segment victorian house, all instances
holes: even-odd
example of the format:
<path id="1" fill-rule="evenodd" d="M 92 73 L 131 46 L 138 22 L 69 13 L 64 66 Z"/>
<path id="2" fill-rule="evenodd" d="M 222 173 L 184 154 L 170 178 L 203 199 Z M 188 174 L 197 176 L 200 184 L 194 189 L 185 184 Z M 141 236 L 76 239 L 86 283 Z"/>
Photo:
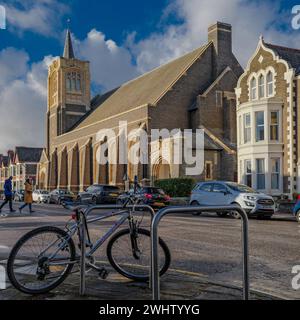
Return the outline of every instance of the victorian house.
<path id="1" fill-rule="evenodd" d="M 239 79 L 236 90 L 237 100 L 238 164 L 239 181 L 260 191 L 276 196 L 283 194 L 291 196 L 295 193 L 300 191 L 300 140 L 298 130 L 300 119 L 299 105 L 300 101 L 300 50 L 283 47 L 265 42 L 261 36 L 256 50 L 248 63 L 246 70 Z"/>

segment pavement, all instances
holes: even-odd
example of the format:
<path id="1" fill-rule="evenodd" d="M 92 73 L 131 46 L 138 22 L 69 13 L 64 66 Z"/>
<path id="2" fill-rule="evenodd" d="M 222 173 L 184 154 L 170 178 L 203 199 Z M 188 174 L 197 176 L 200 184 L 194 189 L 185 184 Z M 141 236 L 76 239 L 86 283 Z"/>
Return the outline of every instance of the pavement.
<path id="1" fill-rule="evenodd" d="M 152 297 L 152 293 L 148 283 L 142 283 L 130 281 L 110 270 L 111 272 L 106 280 L 101 280 L 95 272 L 89 272 L 86 276 L 86 283 L 87 287 L 85 296 L 80 296 L 79 291 L 79 272 L 75 272 L 66 279 L 64 283 L 50 293 L 37 296 L 26 295 L 21 293 L 16 290 L 7 282 L 7 290 L 0 290 L 0 300 L 150 300 Z M 171 271 L 161 279 L 161 300 L 243 300 L 243 293 L 241 288 L 220 283 L 213 283 L 195 274 Z M 250 300 L 279 300 L 282 298 L 259 292 L 251 290 Z"/>
<path id="2" fill-rule="evenodd" d="M 162 221 L 159 230 L 160 236 L 165 240 L 169 247 L 172 255 L 172 263 L 169 271 L 162 279 L 162 298 L 187 299 L 241 299 L 242 281 L 241 221 L 230 218 L 220 218 L 213 214 L 203 214 L 199 217 L 188 214 L 166 216 Z M 270 221 L 249 219 L 249 244 L 250 284 L 253 299 L 300 299 L 300 290 L 293 290 L 291 283 L 293 278 L 292 269 L 294 265 L 300 265 L 299 240 L 300 226 L 291 215 L 278 213 Z M 58 206 L 40 205 L 34 205 L 36 212 L 29 216 L 21 216 L 17 214 L 4 218 L 0 218 L 0 260 L 4 266 L 12 246 L 21 236 L 34 228 L 46 225 L 54 225 L 63 228 L 66 222 L 70 217 L 70 212 Z M 88 298 L 94 299 L 151 299 L 151 292 L 146 285 L 128 281 L 111 270 L 108 280 L 101 280 L 95 275 L 88 274 Z M 78 294 L 79 286 L 79 274 L 73 274 L 56 290 L 48 296 L 36 297 L 34 299 L 81 299 Z M 112 225 L 113 219 L 97 225 L 92 225 L 90 231 L 94 240 Z M 33 299 L 29 296 L 23 296 L 10 287 L 0 293 L 0 299 Z M 106 262 L 105 246 L 98 251 L 96 259 L 104 263 Z M 145 218 L 143 224 L 143 228 L 149 228 L 150 220 Z"/>

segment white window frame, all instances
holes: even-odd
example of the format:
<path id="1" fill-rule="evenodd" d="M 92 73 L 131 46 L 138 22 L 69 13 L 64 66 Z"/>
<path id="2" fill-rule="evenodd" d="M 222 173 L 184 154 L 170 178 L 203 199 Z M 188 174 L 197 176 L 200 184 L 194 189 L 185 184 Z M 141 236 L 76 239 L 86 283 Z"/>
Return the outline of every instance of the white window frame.
<path id="1" fill-rule="evenodd" d="M 280 138 L 280 120 L 280 114 L 278 110 L 272 110 L 270 111 L 270 115 L 269 132 L 269 140 L 274 142 L 278 142 Z M 277 137 L 276 139 L 272 139 L 271 132 L 272 134 L 272 129 L 275 125 L 277 128 Z M 272 113 L 276 113 L 277 115 L 277 123 L 273 124 L 272 123 Z"/>
<path id="2" fill-rule="evenodd" d="M 251 125 L 252 125 L 251 121 L 252 123 L 251 114 L 249 111 L 249 113 L 245 113 L 243 116 L 243 134 L 244 138 L 243 140 L 244 144 L 252 142 L 251 141 L 251 132 L 252 130 Z M 246 119 L 249 115 L 250 122 L 246 127 Z M 249 140 L 246 141 L 247 134 L 245 133 L 249 131 L 250 132 L 249 136 Z"/>
<path id="3" fill-rule="evenodd" d="M 252 163 L 251 159 L 245 159 L 244 162 L 244 177 L 245 175 L 244 184 L 245 184 L 249 186 L 250 187 L 252 187 L 253 183 L 252 173 L 253 173 L 252 167 Z M 251 185 L 249 185 L 248 185 L 247 181 L 248 183 L 248 176 L 250 176 L 251 181 Z M 248 165 L 250 162 L 250 172 L 248 172 L 248 167 L 247 163 Z"/>
<path id="4" fill-rule="evenodd" d="M 257 81 L 256 77 L 253 76 L 250 81 L 250 92 L 251 100 L 256 100 L 257 98 Z"/>
<path id="5" fill-rule="evenodd" d="M 262 111 L 256 111 L 255 114 L 255 141 L 258 142 L 265 141 L 266 137 L 265 122 L 265 111 L 261 110 Z M 257 115 L 260 113 L 264 114 L 263 115 L 263 124 L 259 124 L 258 126 Z M 263 139 L 258 139 L 258 128 L 260 128 L 263 127 Z"/>
<path id="6" fill-rule="evenodd" d="M 274 75 L 272 71 L 270 70 L 269 70 L 266 75 L 266 82 L 267 96 L 270 97 L 274 95 Z M 269 75 L 271 75 L 271 80 L 269 80 Z M 271 87 L 271 91 L 270 89 Z"/>
<path id="7" fill-rule="evenodd" d="M 266 188 L 266 163 L 265 158 L 257 158 L 256 161 L 256 189 L 259 190 L 265 190 Z M 263 176 L 264 178 L 264 184 L 263 188 L 259 186 L 258 180 L 259 182 L 259 176 Z M 263 172 L 259 172 L 258 167 L 259 169 L 259 164 L 258 166 L 259 161 L 262 161 L 263 165 Z"/>
<path id="8" fill-rule="evenodd" d="M 258 96 L 259 100 L 260 98 L 264 98 L 265 96 L 265 78 L 264 74 L 260 74 L 258 77 Z M 262 79 L 262 83 L 261 81 Z"/>
<path id="9" fill-rule="evenodd" d="M 274 158 L 271 158 L 270 164 L 271 168 L 271 189 L 274 190 L 280 190 L 280 183 L 281 167 L 281 159 L 278 157 Z M 277 179 L 278 183 L 277 188 L 273 188 L 272 183 L 273 175 L 276 175 L 277 177 Z M 272 162 L 274 161 L 279 161 L 277 162 L 278 164 L 278 171 L 273 171 L 273 169 Z"/>

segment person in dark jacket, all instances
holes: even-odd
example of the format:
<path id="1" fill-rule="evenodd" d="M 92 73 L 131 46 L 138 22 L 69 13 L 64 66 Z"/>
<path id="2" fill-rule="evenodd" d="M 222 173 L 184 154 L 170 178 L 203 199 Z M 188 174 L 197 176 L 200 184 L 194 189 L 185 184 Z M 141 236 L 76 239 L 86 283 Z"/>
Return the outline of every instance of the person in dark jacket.
<path id="1" fill-rule="evenodd" d="M 4 186 L 4 190 L 5 200 L 0 207 L 0 214 L 2 209 L 8 202 L 9 204 L 10 212 L 15 212 L 15 211 L 12 206 L 12 199 L 13 195 L 12 186 L 12 181 L 13 177 L 11 175 L 5 182 Z"/>

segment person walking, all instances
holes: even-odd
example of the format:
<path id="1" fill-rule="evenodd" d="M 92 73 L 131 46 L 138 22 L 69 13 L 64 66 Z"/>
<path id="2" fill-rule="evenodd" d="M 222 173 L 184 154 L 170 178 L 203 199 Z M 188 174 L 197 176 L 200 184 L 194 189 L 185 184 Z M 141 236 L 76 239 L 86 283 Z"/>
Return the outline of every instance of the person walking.
<path id="1" fill-rule="evenodd" d="M 2 217 L 4 217 L 8 215 L 6 214 L 1 214 L 2 209 L 8 202 L 9 204 L 10 211 L 11 213 L 15 212 L 15 211 L 12 206 L 12 196 L 13 198 L 12 183 L 13 178 L 12 176 L 5 180 L 4 189 L 5 200 L 0 207 L 0 213 Z"/>
<path id="2" fill-rule="evenodd" d="M 24 209 L 28 204 L 29 208 L 29 212 L 31 213 L 35 212 L 32 209 L 33 198 L 32 197 L 33 188 L 31 183 L 30 180 L 31 179 L 27 179 L 25 183 L 24 203 L 19 209 L 20 214 L 22 213 L 22 209 Z"/>

